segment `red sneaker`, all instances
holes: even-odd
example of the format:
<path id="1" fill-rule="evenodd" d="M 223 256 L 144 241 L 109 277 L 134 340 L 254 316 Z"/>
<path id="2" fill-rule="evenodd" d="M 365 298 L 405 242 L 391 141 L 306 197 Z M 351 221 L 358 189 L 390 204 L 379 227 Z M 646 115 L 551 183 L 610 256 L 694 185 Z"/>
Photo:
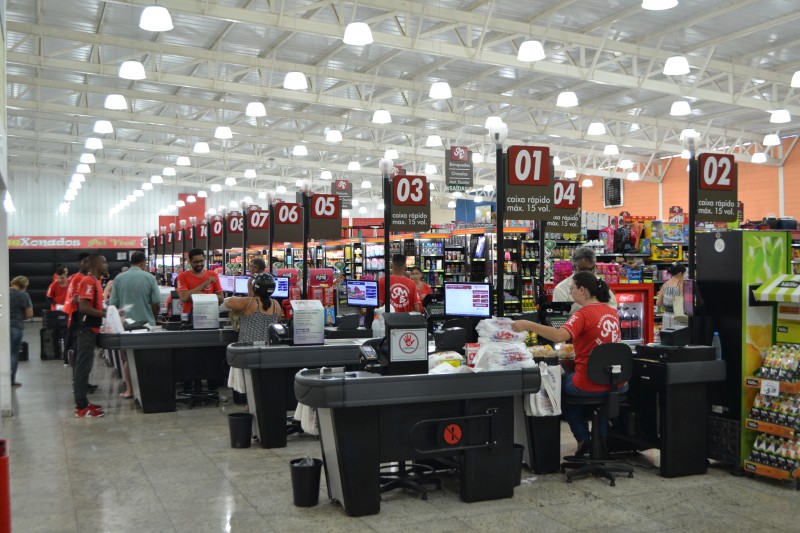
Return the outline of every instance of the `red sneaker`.
<path id="1" fill-rule="evenodd" d="M 104 412 L 97 406 L 89 404 L 86 408 L 82 409 L 75 409 L 75 418 L 98 418 L 104 416 Z"/>

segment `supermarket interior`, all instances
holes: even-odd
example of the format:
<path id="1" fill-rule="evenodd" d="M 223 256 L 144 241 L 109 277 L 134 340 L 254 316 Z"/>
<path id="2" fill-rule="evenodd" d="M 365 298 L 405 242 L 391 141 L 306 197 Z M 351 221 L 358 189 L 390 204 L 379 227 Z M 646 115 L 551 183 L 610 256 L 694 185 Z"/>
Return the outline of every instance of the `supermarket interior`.
<path id="1" fill-rule="evenodd" d="M 800 67 L 796 5 L 785 0 L 533 0 L 347 1 L 270 0 L 7 0 L 0 5 L 4 127 L 0 140 L 0 270 L 11 282 L 0 302 L 0 431 L 0 532 L 191 531 L 566 531 L 795 531 L 800 474 L 800 156 L 796 149 Z"/>

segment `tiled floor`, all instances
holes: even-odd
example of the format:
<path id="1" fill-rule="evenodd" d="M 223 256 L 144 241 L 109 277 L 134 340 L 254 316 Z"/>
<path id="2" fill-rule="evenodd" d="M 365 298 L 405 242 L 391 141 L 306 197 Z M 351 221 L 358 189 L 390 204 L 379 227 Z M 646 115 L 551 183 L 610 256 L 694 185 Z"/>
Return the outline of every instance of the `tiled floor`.
<path id="1" fill-rule="evenodd" d="M 337 505 L 328 503 L 322 490 L 320 505 L 309 509 L 293 507 L 288 461 L 306 455 L 321 457 L 318 441 L 304 436 L 292 436 L 286 449 L 230 449 L 226 414 L 238 408 L 232 404 L 144 416 L 131 401 L 118 398 L 122 382 L 98 359 L 91 381 L 100 385 L 92 400 L 105 406 L 106 418 L 92 420 L 73 418 L 70 373 L 59 361 L 39 361 L 38 324 L 29 324 L 26 333 L 31 353 L 30 361 L 21 363 L 18 378 L 25 386 L 13 392 L 16 417 L 2 420 L 1 438 L 9 439 L 13 526 L 15 532 L 101 532 L 306 531 L 324 529 L 326 533 L 369 531 L 393 532 L 418 531 L 454 532 L 477 531 L 612 531 L 616 533 L 659 531 L 798 531 L 797 504 L 800 494 L 788 485 L 732 476 L 725 469 L 712 468 L 707 475 L 673 479 L 659 478 L 651 462 L 658 457 L 653 451 L 637 460 L 634 479 L 621 478 L 613 488 L 600 479 L 585 479 L 568 485 L 560 474 L 538 476 L 525 471 L 512 499 L 469 504 L 460 502 L 456 485 L 450 481 L 424 501 L 397 491 L 384 495 L 380 515 L 349 519 Z M 564 451 L 573 446 L 567 432 L 562 438 Z"/>

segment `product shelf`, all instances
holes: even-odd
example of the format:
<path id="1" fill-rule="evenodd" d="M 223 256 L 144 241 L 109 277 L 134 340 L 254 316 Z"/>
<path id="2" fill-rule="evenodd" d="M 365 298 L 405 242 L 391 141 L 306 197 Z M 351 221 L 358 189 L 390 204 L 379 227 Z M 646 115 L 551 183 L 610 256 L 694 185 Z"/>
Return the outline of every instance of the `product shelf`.
<path id="1" fill-rule="evenodd" d="M 757 420 L 750 418 L 746 418 L 746 428 L 752 430 L 795 440 L 798 435 L 798 431 L 796 429 L 781 425 Z"/>
<path id="2" fill-rule="evenodd" d="M 765 465 L 755 462 L 747 460 L 745 463 L 745 471 L 750 473 L 781 480 L 797 480 L 800 469 L 796 469 L 793 471 L 785 470 Z M 798 489 L 800 489 L 800 485 L 798 485 Z"/>
<path id="3" fill-rule="evenodd" d="M 800 393 L 800 382 L 782 382 L 778 381 L 780 387 L 780 392 L 785 393 Z M 750 388 L 761 389 L 763 379 L 755 376 L 749 376 L 745 378 L 745 387 Z M 776 381 L 778 380 L 767 380 L 770 381 Z"/>

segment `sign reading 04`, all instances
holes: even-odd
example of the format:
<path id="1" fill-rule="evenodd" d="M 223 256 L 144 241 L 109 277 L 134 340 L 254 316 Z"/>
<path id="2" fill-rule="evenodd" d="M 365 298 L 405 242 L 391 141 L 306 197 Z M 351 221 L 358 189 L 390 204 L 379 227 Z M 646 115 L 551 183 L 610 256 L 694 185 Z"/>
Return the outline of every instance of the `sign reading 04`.
<path id="1" fill-rule="evenodd" d="M 389 227 L 391 231 L 406 231 L 422 232 L 430 230 L 430 193 L 426 177 L 414 175 L 398 174 L 393 177 L 391 190 L 392 194 Z"/>
<path id="2" fill-rule="evenodd" d="M 553 217 L 553 209 L 555 197 L 555 193 L 552 164 L 549 147 L 535 146 L 511 146 L 507 152 L 507 159 L 505 215 L 508 220 L 530 220 L 551 221 Z"/>

